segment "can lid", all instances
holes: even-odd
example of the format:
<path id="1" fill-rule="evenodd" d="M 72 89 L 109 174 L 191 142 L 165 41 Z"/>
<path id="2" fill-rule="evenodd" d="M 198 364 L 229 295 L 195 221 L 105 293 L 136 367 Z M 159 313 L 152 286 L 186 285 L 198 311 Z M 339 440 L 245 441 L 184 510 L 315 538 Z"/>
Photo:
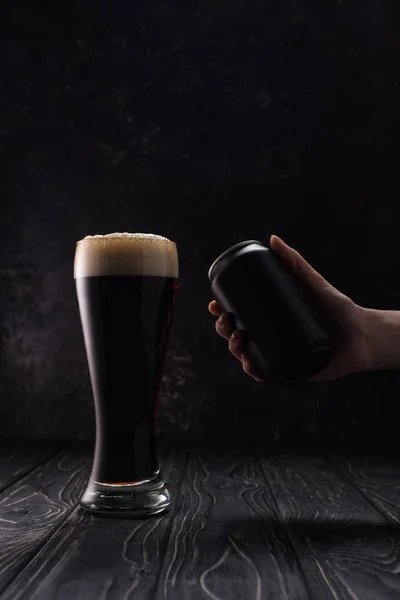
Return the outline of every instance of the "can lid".
<path id="1" fill-rule="evenodd" d="M 209 270 L 208 275 L 210 282 L 214 275 L 214 271 L 218 264 L 229 255 L 235 252 L 239 249 L 245 246 L 253 244 L 264 245 L 262 242 L 255 240 L 249 240 L 240 242 L 229 248 L 220 255 L 212 264 Z"/>

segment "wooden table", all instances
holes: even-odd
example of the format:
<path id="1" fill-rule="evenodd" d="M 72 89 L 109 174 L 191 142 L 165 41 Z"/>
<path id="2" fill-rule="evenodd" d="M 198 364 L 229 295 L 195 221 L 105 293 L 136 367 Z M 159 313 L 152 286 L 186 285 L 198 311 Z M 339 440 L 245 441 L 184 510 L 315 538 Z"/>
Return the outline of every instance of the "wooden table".
<path id="1" fill-rule="evenodd" d="M 92 449 L 78 444 L 13 442 L 0 445 L 0 600 L 43 599 L 54 600 L 211 599 L 215 600 L 308 599 L 381 600 L 400 597 L 400 459 L 381 455 L 351 456 L 288 452 L 271 454 L 251 447 L 226 451 L 169 442 L 163 445 L 163 471 L 173 498 L 173 507 L 167 515 L 144 520 L 100 518 L 86 513 L 76 505 L 88 472 Z"/>

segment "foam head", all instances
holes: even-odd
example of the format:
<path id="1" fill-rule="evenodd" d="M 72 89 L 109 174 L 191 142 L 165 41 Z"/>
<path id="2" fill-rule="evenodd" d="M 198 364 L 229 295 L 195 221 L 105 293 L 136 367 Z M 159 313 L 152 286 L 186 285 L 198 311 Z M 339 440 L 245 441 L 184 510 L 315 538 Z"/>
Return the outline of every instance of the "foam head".
<path id="1" fill-rule="evenodd" d="M 175 243 L 164 237 L 152 234 L 133 233 L 112 233 L 105 235 L 98 235 L 88 236 L 78 242 L 76 247 L 74 273 L 75 278 L 99 276 L 134 275 L 168 277 L 178 278 L 179 273 L 177 247 Z"/>

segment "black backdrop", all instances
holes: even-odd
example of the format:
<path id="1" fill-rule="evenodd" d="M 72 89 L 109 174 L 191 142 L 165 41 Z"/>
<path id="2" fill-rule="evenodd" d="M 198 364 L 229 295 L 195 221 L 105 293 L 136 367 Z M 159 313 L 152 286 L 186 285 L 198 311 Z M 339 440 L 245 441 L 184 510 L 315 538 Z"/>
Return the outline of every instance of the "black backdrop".
<path id="1" fill-rule="evenodd" d="M 86 234 L 119 230 L 154 232 L 169 236 L 179 244 L 181 283 L 160 408 L 159 427 L 172 433 L 196 436 L 343 439 L 372 443 L 397 441 L 400 381 L 396 372 L 353 376 L 334 383 L 287 388 L 261 387 L 246 377 L 215 334 L 206 308 L 209 300 L 207 268 L 216 255 L 231 243 L 248 238 L 266 239 L 274 231 L 300 250 L 332 282 L 363 305 L 400 309 L 398 140 L 400 136 L 399 14 L 393 3 L 376 0 L 322 2 L 314 0 L 183 2 L 22 2 L 2 3 L 0 123 L 1 145 L 0 280 L 1 372 L 0 433 L 5 436 L 86 437 L 93 434 L 92 403 L 72 276 L 74 243 Z"/>

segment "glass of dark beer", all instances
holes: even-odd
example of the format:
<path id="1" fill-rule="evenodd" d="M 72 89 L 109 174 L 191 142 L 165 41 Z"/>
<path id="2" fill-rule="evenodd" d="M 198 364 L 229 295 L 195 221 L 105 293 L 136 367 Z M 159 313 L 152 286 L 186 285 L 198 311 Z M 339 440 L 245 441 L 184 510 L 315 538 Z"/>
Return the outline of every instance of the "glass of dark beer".
<path id="1" fill-rule="evenodd" d="M 175 243 L 163 237 L 151 234 L 114 233 L 102 236 L 88 236 L 77 243 L 74 273 L 95 407 L 96 423 L 96 439 L 93 465 L 89 481 L 80 501 L 83 507 L 98 514 L 121 516 L 143 516 L 159 513 L 170 505 L 169 494 L 161 477 L 155 442 L 155 418 L 164 360 L 178 283 L 178 257 Z"/>

